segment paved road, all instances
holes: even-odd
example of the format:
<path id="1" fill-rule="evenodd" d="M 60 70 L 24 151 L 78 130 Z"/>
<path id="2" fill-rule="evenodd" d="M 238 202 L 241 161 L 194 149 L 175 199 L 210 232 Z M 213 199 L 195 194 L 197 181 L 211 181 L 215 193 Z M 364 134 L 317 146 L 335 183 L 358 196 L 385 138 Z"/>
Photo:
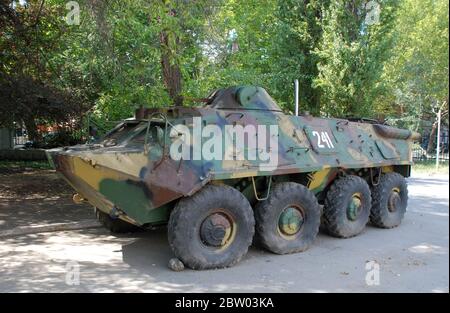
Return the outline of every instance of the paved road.
<path id="1" fill-rule="evenodd" d="M 368 226 L 365 232 L 358 237 L 344 240 L 320 234 L 314 246 L 305 253 L 281 256 L 275 255 L 253 248 L 242 262 L 233 268 L 201 272 L 189 270 L 174 273 L 167 268 L 167 261 L 173 256 L 167 244 L 165 228 L 136 235 L 113 236 L 102 229 L 95 229 L 65 232 L 36 234 L 4 239 L 0 247 L 0 292 L 61 292 L 65 291 L 86 292 L 314 292 L 449 292 L 449 187 L 448 176 L 435 177 L 417 177 L 409 179 L 410 201 L 409 210 L 401 226 L 391 230 L 382 230 Z M 67 275 L 66 268 L 73 268 L 78 263 L 80 271 L 80 285 L 69 285 L 65 282 L 67 276 L 71 282 L 74 276 Z M 379 284 L 371 285 L 366 284 L 366 275 L 370 282 L 375 282 L 376 275 L 367 275 L 366 262 L 376 261 L 371 269 L 379 265 Z"/>

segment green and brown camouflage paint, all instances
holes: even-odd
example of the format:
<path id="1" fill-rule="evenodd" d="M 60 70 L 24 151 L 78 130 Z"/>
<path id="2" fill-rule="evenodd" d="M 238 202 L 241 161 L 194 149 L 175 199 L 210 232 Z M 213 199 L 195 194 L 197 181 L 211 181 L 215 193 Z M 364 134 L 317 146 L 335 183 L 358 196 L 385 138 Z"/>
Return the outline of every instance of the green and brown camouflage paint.
<path id="1" fill-rule="evenodd" d="M 421 136 L 417 133 L 380 124 L 333 118 L 318 118 L 308 115 L 296 116 L 284 114 L 265 90 L 259 87 L 245 86 L 218 90 L 209 96 L 205 106 L 199 107 L 171 107 L 156 109 L 138 109 L 135 117 L 119 125 L 97 143 L 47 150 L 48 158 L 54 167 L 83 198 L 102 211 L 138 225 L 165 223 L 176 200 L 193 194 L 207 184 L 229 184 L 240 190 L 253 204 L 256 200 L 254 188 L 264 196 L 267 191 L 267 176 L 276 181 L 288 180 L 302 182 L 320 198 L 321 194 L 339 173 L 350 172 L 373 178 L 371 172 L 386 171 L 396 171 L 408 177 L 412 160 L 411 148 L 412 142 Z M 217 125 L 222 129 L 227 125 L 278 125 L 278 165 L 275 170 L 266 171 L 259 160 L 173 160 L 167 150 L 173 138 L 167 135 L 173 125 L 181 124 L 191 128 L 194 117 L 201 117 L 203 126 L 211 124 Z M 152 127 L 146 141 L 147 127 L 150 120 L 153 127 L 158 126 L 166 131 L 161 143 L 152 134 Z M 161 114 L 165 116 L 169 123 L 166 130 Z"/>

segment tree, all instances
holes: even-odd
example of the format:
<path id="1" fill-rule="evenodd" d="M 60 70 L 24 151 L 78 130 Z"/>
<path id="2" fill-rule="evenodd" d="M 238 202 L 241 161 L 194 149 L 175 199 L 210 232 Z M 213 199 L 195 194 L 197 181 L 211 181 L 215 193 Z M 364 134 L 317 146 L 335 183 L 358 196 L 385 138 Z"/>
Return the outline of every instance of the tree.
<path id="1" fill-rule="evenodd" d="M 254 84 L 264 86 L 284 109 L 293 110 L 293 80 L 300 79 L 300 107 L 316 115 L 335 116 L 354 115 L 387 118 L 396 125 L 418 129 L 419 120 L 441 106 L 444 112 L 448 109 L 448 3 L 444 0 L 307 0 L 211 0 L 195 0 L 80 0 L 80 25 L 69 25 L 64 18 L 68 12 L 65 0 L 29 0 L 23 5 L 3 0 L 0 4 L 0 85 L 4 110 L 0 112 L 3 123 L 26 117 L 29 128 L 34 128 L 33 123 L 60 118 L 80 120 L 83 112 L 89 108 L 97 120 L 113 121 L 129 117 L 138 106 L 154 107 L 186 104 L 191 105 L 190 99 L 203 97 L 214 89 L 235 85 Z M 57 103 L 70 103 L 73 108 L 71 112 L 61 107 L 61 114 L 56 114 Z M 45 111 L 54 112 L 54 117 L 46 115 Z"/>
<path id="2" fill-rule="evenodd" d="M 162 74 L 164 84 L 174 105 L 183 105 L 183 87 L 182 89 L 183 78 L 190 81 L 196 75 L 198 63 L 201 53 L 200 42 L 202 33 L 206 32 L 204 20 L 205 21 L 207 15 L 211 13 L 216 2 L 204 0 L 196 1 L 168 0 L 161 0 L 161 2 L 154 2 L 151 17 L 157 20 L 157 24 L 159 31 Z"/>
<path id="3" fill-rule="evenodd" d="M 403 0 L 396 18 L 395 32 L 397 36 L 396 43 L 389 61 L 386 66 L 384 75 L 392 89 L 391 93 L 394 97 L 385 105 L 395 108 L 399 111 L 393 120 L 398 126 L 409 127 L 415 130 L 420 130 L 422 120 L 435 115 L 440 108 L 443 113 L 443 122 L 448 114 L 448 62 L 449 58 L 448 33 L 448 0 Z M 427 150 L 431 153 L 434 148 L 436 135 L 437 121 L 433 119 Z"/>
<path id="4" fill-rule="evenodd" d="M 273 45 L 271 51 L 271 78 L 272 88 L 274 92 L 285 106 L 293 111 L 294 102 L 293 83 L 294 79 L 299 79 L 300 91 L 299 104 L 303 110 L 310 111 L 314 114 L 320 114 L 320 89 L 314 88 L 313 83 L 318 74 L 317 64 L 319 59 L 314 51 L 318 46 L 322 37 L 322 11 L 328 7 L 328 0 L 324 1 L 315 1 L 284 0 L 278 2 L 275 15 L 276 17 L 275 31 L 273 35 Z"/>
<path id="5" fill-rule="evenodd" d="M 62 44 L 61 37 L 64 33 L 64 28 L 60 26 L 58 7 L 44 7 L 44 1 L 29 1 L 22 5 L 9 1 L 2 1 L 0 5 L 0 24 L 1 28 L 0 45 L 0 102 L 2 106 L 0 113 L 0 122 L 3 126 L 12 127 L 13 123 L 17 122 L 25 125 L 31 140 L 40 140 L 40 135 L 37 131 L 37 123 L 42 121 L 67 125 L 73 125 L 80 117 L 83 105 L 83 98 L 74 92 L 64 88 L 65 84 L 58 87 L 55 83 L 58 79 L 61 84 L 61 77 L 48 62 L 49 54 L 60 51 Z"/>
<path id="6" fill-rule="evenodd" d="M 321 90 L 321 112 L 326 115 L 335 116 L 353 115 L 358 116 L 372 116 L 376 114 L 375 108 L 375 101 L 384 91 L 384 85 L 381 78 L 384 65 L 388 58 L 392 44 L 392 32 L 396 1 L 388 0 L 381 2 L 354 0 L 349 1 L 333 0 L 328 7 L 323 9 L 323 31 L 320 45 L 316 48 L 314 53 L 320 59 L 317 65 L 318 69 L 318 74 L 314 81 L 314 86 Z M 375 20 L 372 20 L 372 14 L 376 15 Z"/>

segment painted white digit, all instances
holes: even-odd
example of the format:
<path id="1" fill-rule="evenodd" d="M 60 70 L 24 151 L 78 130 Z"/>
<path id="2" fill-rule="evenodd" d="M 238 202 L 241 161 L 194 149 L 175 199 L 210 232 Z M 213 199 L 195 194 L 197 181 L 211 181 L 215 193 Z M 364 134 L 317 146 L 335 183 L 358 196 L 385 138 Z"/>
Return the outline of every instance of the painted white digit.
<path id="1" fill-rule="evenodd" d="M 330 146 L 330 142 L 329 144 L 326 132 L 321 132 L 322 138 L 322 142 L 326 143 L 329 150 Z"/>
<path id="2" fill-rule="evenodd" d="M 328 133 L 329 132 L 325 132 L 326 136 L 328 140 L 328 142 L 331 148 L 334 148 L 334 146 L 330 137 Z"/>
<path id="3" fill-rule="evenodd" d="M 318 140 L 317 143 L 318 148 L 325 148 L 325 147 L 321 142 L 321 138 L 320 134 L 316 131 L 314 131 L 313 130 L 312 135 L 317 137 Z"/>
<path id="4" fill-rule="evenodd" d="M 329 149 L 334 148 L 334 146 L 328 132 L 324 131 L 321 131 L 320 133 L 317 131 L 312 131 L 312 135 L 316 137 L 317 137 L 317 147 L 320 148 L 324 148 L 328 147 Z M 325 143 L 326 145 L 326 146 L 324 145 Z"/>

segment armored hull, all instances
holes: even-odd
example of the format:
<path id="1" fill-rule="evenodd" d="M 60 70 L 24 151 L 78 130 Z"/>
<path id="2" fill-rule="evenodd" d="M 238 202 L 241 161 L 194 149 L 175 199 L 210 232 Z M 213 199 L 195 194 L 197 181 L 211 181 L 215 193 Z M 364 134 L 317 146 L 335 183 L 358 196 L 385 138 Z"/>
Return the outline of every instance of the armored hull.
<path id="1" fill-rule="evenodd" d="M 308 115 L 295 116 L 284 113 L 271 98 L 264 89 L 257 87 L 233 87 L 213 92 L 203 107 L 172 107 L 156 109 L 138 109 L 134 119 L 126 120 L 96 143 L 51 150 L 47 152 L 50 161 L 79 194 L 78 199 L 88 201 L 108 218 L 119 219 L 138 226 L 145 226 L 166 223 L 180 205 L 202 193 L 203 189 L 230 188 L 242 194 L 255 211 L 258 206 L 267 206 L 279 186 L 288 183 L 298 184 L 314 195 L 316 203 L 327 206 L 327 197 L 337 180 L 351 176 L 365 181 L 372 190 L 383 181 L 383 177 L 397 174 L 403 177 L 409 177 L 412 160 L 411 146 L 414 140 L 419 139 L 419 134 L 377 123 L 360 120 L 319 118 Z M 215 234 L 224 242 L 227 232 L 231 232 L 236 218 L 234 213 L 216 213 L 212 208 L 212 220 L 205 218 L 195 231 L 200 234 L 201 242 L 214 242 Z M 282 223 L 283 211 L 278 219 L 282 237 L 283 229 L 294 223 L 294 229 L 305 220 L 306 209 L 293 209 L 290 220 L 287 216 Z M 177 255 L 194 268 L 222 267 L 231 263 L 209 262 L 207 266 L 192 264 L 178 251 Z M 358 196 L 349 200 L 354 206 L 363 201 L 364 192 L 354 191 Z M 387 201 L 402 201 L 399 190 L 395 198 Z M 202 229 L 206 219 L 211 226 Z M 226 251 L 224 243 L 218 247 Z"/>

